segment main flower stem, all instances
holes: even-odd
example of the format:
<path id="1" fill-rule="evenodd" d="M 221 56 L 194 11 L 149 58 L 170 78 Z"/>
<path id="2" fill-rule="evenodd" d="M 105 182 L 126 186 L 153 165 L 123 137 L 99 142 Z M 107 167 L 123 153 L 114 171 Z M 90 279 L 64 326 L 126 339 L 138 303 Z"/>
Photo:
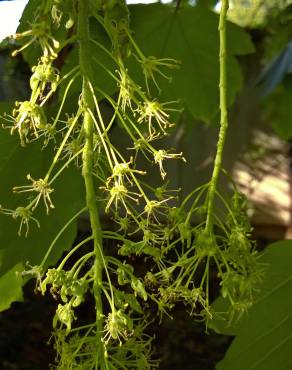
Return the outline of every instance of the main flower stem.
<path id="1" fill-rule="evenodd" d="M 89 14 L 89 0 L 79 0 L 78 13 L 78 36 L 80 45 L 79 56 L 80 70 L 83 78 L 82 97 L 82 102 L 84 107 L 83 122 L 83 130 L 85 139 L 85 143 L 83 153 L 83 165 L 82 172 L 85 184 L 86 194 L 86 201 L 89 213 L 94 245 L 95 258 L 94 267 L 94 279 L 93 288 L 95 301 L 96 317 L 96 330 L 97 342 L 96 340 L 97 350 L 96 357 L 97 359 L 96 368 L 105 369 L 104 346 L 102 341 L 103 321 L 103 315 L 101 295 L 103 262 L 102 255 L 102 236 L 99 215 L 97 205 L 92 172 L 93 170 L 93 143 L 94 123 L 90 114 L 94 109 L 94 102 L 90 88 L 90 81 L 92 74 L 91 70 L 89 44 L 89 26 L 88 22 Z"/>
<path id="2" fill-rule="evenodd" d="M 219 84 L 220 96 L 220 129 L 217 144 L 217 150 L 215 159 L 213 172 L 211 180 L 209 187 L 208 195 L 207 212 L 206 227 L 205 229 L 208 233 L 212 232 L 213 226 L 213 218 L 214 202 L 218 181 L 219 176 L 222 165 L 222 159 L 224 146 L 228 127 L 228 120 L 227 97 L 226 54 L 226 21 L 227 13 L 229 6 L 229 0 L 221 0 L 221 7 L 219 25 L 220 49 L 219 53 L 220 73 L 220 80 Z"/>

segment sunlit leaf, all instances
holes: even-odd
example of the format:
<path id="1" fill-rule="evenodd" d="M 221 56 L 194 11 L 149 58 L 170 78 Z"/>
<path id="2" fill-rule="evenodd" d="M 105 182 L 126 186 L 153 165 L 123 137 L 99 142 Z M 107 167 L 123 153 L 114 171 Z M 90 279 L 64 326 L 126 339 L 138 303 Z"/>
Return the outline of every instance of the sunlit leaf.
<path id="1" fill-rule="evenodd" d="M 181 62 L 181 68 L 172 70 L 165 68 L 161 71 L 172 78 L 172 83 L 158 74 L 157 78 L 162 91 L 162 100 L 179 100 L 186 105 L 195 118 L 208 122 L 212 120 L 218 111 L 219 101 L 218 87 L 219 79 L 219 72 L 218 55 L 219 51 L 218 26 L 218 15 L 204 7 L 188 7 L 175 11 L 174 7 L 160 4 L 144 5 L 131 6 L 131 26 L 134 31 L 134 35 L 143 52 L 147 56 L 154 56 L 158 58 L 173 58 Z M 241 89 L 242 77 L 240 67 L 233 55 L 247 54 L 253 51 L 253 46 L 245 32 L 236 25 L 228 24 L 228 85 L 229 105 L 234 100 L 236 93 Z"/>

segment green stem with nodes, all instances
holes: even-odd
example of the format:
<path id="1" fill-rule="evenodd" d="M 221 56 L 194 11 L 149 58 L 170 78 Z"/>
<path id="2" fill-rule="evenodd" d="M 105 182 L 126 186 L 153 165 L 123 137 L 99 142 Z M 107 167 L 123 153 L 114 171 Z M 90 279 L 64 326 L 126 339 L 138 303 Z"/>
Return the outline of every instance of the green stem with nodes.
<path id="1" fill-rule="evenodd" d="M 86 191 L 86 201 L 89 213 L 94 245 L 95 258 L 94 265 L 94 276 L 93 289 L 95 301 L 96 317 L 96 344 L 97 348 L 96 361 L 96 368 L 105 369 L 105 352 L 102 340 L 103 322 L 103 315 L 101 295 L 103 262 L 102 247 L 102 237 L 101 228 L 95 193 L 93 177 L 93 145 L 94 123 L 90 113 L 94 110 L 94 102 L 90 86 L 91 69 L 89 47 L 89 26 L 88 22 L 89 14 L 89 0 L 79 0 L 78 5 L 78 34 L 80 46 L 79 56 L 80 70 L 83 80 L 82 96 L 84 108 L 83 119 L 83 129 L 85 140 L 83 155 L 83 164 L 82 173 L 84 178 Z"/>
<path id="2" fill-rule="evenodd" d="M 217 145 L 217 150 L 215 159 L 213 172 L 209 188 L 208 196 L 207 211 L 206 228 L 206 232 L 211 232 L 213 227 L 213 216 L 214 202 L 218 181 L 219 176 L 222 165 L 222 160 L 223 152 L 228 126 L 227 92 L 226 57 L 226 21 L 227 13 L 229 6 L 229 0 L 222 0 L 221 4 L 221 8 L 219 24 L 220 48 L 219 56 L 220 70 L 220 80 L 219 84 L 220 94 L 220 128 L 218 140 Z"/>

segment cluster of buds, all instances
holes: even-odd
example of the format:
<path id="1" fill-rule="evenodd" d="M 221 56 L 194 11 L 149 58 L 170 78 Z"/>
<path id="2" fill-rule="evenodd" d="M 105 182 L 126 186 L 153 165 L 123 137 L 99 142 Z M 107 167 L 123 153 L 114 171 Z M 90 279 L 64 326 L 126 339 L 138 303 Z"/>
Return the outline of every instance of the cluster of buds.
<path id="1" fill-rule="evenodd" d="M 39 134 L 39 130 L 45 129 L 47 124 L 47 120 L 42 107 L 37 104 L 30 101 L 26 101 L 22 102 L 16 102 L 15 107 L 12 113 L 12 118 L 8 119 L 14 123 L 11 127 L 11 134 L 17 131 L 20 137 L 21 145 L 24 146 L 32 140 L 32 138 L 38 138 Z"/>
<path id="2" fill-rule="evenodd" d="M 133 328 L 133 323 L 129 316 L 125 314 L 122 310 L 115 310 L 115 309 L 110 313 L 109 313 L 106 319 L 105 327 L 105 331 L 106 333 L 104 337 L 105 344 L 106 343 L 108 343 L 110 339 L 117 340 L 121 343 L 121 338 L 126 339 L 130 335 L 131 335 Z"/>
<path id="3" fill-rule="evenodd" d="M 47 89 L 54 92 L 57 88 L 60 79 L 58 70 L 53 67 L 51 62 L 46 60 L 43 56 L 40 63 L 32 68 L 33 73 L 30 79 L 30 86 L 33 92 L 37 92 L 37 95 L 41 98 L 43 98 Z"/>

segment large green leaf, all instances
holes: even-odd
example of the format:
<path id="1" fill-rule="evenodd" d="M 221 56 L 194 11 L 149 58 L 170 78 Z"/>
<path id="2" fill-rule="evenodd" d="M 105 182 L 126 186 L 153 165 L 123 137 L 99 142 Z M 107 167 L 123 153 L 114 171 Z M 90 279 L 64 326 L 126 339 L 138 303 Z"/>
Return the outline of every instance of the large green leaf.
<path id="1" fill-rule="evenodd" d="M 157 77 L 163 92 L 161 98 L 167 100 L 175 100 L 179 98 L 187 107 L 195 118 L 210 122 L 218 112 L 219 100 L 218 86 L 219 76 L 219 67 L 218 58 L 219 48 L 218 25 L 218 16 L 205 7 L 187 7 L 176 12 L 173 6 L 158 4 L 131 6 L 131 27 L 134 31 L 134 35 L 144 54 L 161 58 L 173 58 L 181 62 L 181 68 L 177 70 L 163 70 L 163 73 L 173 76 L 172 84 L 165 79 Z M 242 78 L 240 67 L 233 55 L 245 54 L 253 51 L 253 46 L 247 34 L 237 26 L 228 23 L 228 84 L 229 104 L 233 101 L 241 86 Z"/>
<path id="2" fill-rule="evenodd" d="M 40 4 L 40 0 L 29 0 L 24 10 L 17 29 L 17 33 L 21 33 L 30 30 L 32 25 L 37 19 L 38 12 L 37 11 L 38 7 Z M 25 60 L 29 65 L 31 67 L 37 64 L 38 59 L 42 54 L 40 46 L 36 41 L 31 44 L 23 50 L 22 54 Z M 53 36 L 59 41 L 64 41 L 69 33 L 69 31 L 65 27 L 65 22 L 62 18 L 62 20 L 60 28 L 52 27 L 51 31 Z M 27 42 L 32 40 L 32 36 L 23 37 L 19 43 L 21 45 L 25 45 Z M 46 20 L 49 22 L 49 19 Z"/>
<path id="3" fill-rule="evenodd" d="M 16 149 L 18 144 L 17 143 L 14 136 L 10 135 L 6 133 L 7 134 L 3 133 L 0 138 L 1 142 L 0 149 L 0 171 L 2 170 L 5 165 L 9 160 L 13 154 Z M 0 117 L 5 112 L 11 112 L 13 106 L 13 102 L 0 102 Z"/>
<path id="4" fill-rule="evenodd" d="M 1 291 L 0 300 L 0 312 L 9 308 L 12 302 L 19 301 L 23 301 L 22 287 L 23 283 L 21 275 L 16 273 L 23 271 L 24 267 L 22 263 L 18 263 L 10 270 L 2 276 L 0 278 L 0 293 Z"/>
<path id="5" fill-rule="evenodd" d="M 40 263 L 54 237 L 72 216 L 84 206 L 84 200 L 80 172 L 75 167 L 68 167 L 53 184 L 54 191 L 51 196 L 55 207 L 48 216 L 41 201 L 34 216 L 39 220 L 41 227 L 37 227 L 35 223 L 31 221 L 28 237 L 18 236 L 19 220 L 15 220 L 11 217 L 0 213 L 0 276 L 4 274 L 19 262 L 35 265 Z M 0 204 L 5 208 L 14 209 L 18 206 L 27 205 L 27 193 L 13 194 L 12 187 L 18 185 L 25 185 L 29 183 L 25 175 L 30 174 L 35 180 L 44 176 L 50 164 L 52 149 L 42 150 L 39 143 L 33 143 L 24 148 L 20 146 L 18 137 L 10 135 L 9 130 L 1 130 L 0 133 Z M 47 265 L 55 263 L 60 257 L 64 251 L 70 248 L 76 235 L 76 224 L 74 221 L 63 233 L 54 247 L 47 261 Z M 0 296 L 4 293 L 0 290 Z"/>
<path id="6" fill-rule="evenodd" d="M 73 168 L 68 168 L 64 172 L 56 181 L 53 186 L 54 190 L 52 197 L 55 207 L 56 208 L 50 211 L 50 215 L 46 215 L 43 205 L 41 205 L 35 216 L 39 221 L 41 226 L 39 230 L 34 222 L 31 222 L 28 238 L 18 236 L 19 220 L 15 220 L 5 215 L 0 215 L 0 274 L 6 271 L 18 262 L 28 262 L 31 264 L 36 264 L 40 262 L 46 251 L 51 241 L 63 226 L 82 206 L 83 200 L 79 173 Z M 1 185 L 0 201 L 4 208 L 13 208 L 26 204 L 25 198 L 19 194 L 12 194 L 11 188 L 16 185 L 21 185 L 27 183 L 26 174 L 30 173 L 36 179 L 44 175 L 47 161 L 44 154 L 40 149 L 39 145 L 31 145 L 27 148 L 22 148 L 16 146 L 14 152 L 5 164 L 1 163 L 2 167 L 0 171 Z M 61 256 L 62 252 L 71 246 L 76 234 L 76 226 L 73 222 L 62 235 L 51 254 L 48 263 L 54 263 Z M 6 132 L 0 131 L 0 146 L 4 145 L 6 141 Z"/>
<path id="7" fill-rule="evenodd" d="M 89 51 L 92 70 L 93 74 L 92 75 L 93 86 L 97 87 L 109 96 L 115 93 L 118 88 L 117 81 L 109 74 L 116 75 L 117 65 L 109 55 L 111 48 L 111 43 L 104 30 L 93 18 L 90 23 L 90 27 L 91 37 L 96 43 L 92 41 L 89 45 Z M 67 56 L 62 69 L 62 75 L 64 75 L 70 71 L 79 64 L 79 53 L 78 46 L 77 44 Z M 81 76 L 77 76 L 68 93 L 69 96 L 75 95 L 77 102 L 82 86 L 82 80 Z M 70 79 L 68 82 L 61 85 L 61 91 L 59 95 L 59 99 L 62 99 L 65 90 Z M 108 53 L 104 51 L 108 49 Z M 98 91 L 96 95 L 100 95 Z"/>
<path id="8" fill-rule="evenodd" d="M 292 241 L 281 241 L 271 245 L 266 249 L 261 258 L 261 262 L 268 265 L 260 292 L 254 305 L 249 312 L 237 325 L 233 330 L 233 334 L 237 334 L 225 357 L 217 366 L 217 370 L 290 370 L 292 367 L 292 359 L 291 355 L 292 341 Z"/>
<path id="9" fill-rule="evenodd" d="M 117 67 L 113 60 L 105 50 L 111 51 L 111 44 L 104 30 L 96 20 L 92 19 L 90 21 L 90 28 L 91 38 L 101 44 L 102 46 L 98 48 L 97 44 L 91 43 L 89 45 L 93 72 L 93 85 L 99 87 L 108 95 L 114 94 L 118 87 L 116 82 L 106 70 L 113 74 L 115 74 Z M 78 63 L 79 54 L 77 45 L 71 51 L 71 47 L 64 53 L 65 59 L 63 60 L 64 55 L 61 55 L 56 65 L 62 69 L 62 75 L 64 75 L 72 70 Z M 36 13 L 36 9 L 39 4 L 39 0 L 30 0 L 25 8 L 17 31 L 22 32 L 30 28 L 30 24 L 32 23 Z M 24 58 L 30 66 L 34 66 L 37 62 L 41 54 L 41 49 L 37 43 L 34 43 L 24 50 L 23 53 Z M 61 26 L 57 29 L 53 28 L 53 35 L 55 35 L 58 40 L 65 40 L 70 33 L 64 26 L 66 18 L 62 19 Z M 77 100 L 82 86 L 82 80 L 79 75 L 71 87 L 69 92 L 69 96 L 76 95 Z M 70 80 L 61 85 L 60 98 L 62 98 L 67 85 Z M 99 63 L 96 62 L 97 59 Z"/>

